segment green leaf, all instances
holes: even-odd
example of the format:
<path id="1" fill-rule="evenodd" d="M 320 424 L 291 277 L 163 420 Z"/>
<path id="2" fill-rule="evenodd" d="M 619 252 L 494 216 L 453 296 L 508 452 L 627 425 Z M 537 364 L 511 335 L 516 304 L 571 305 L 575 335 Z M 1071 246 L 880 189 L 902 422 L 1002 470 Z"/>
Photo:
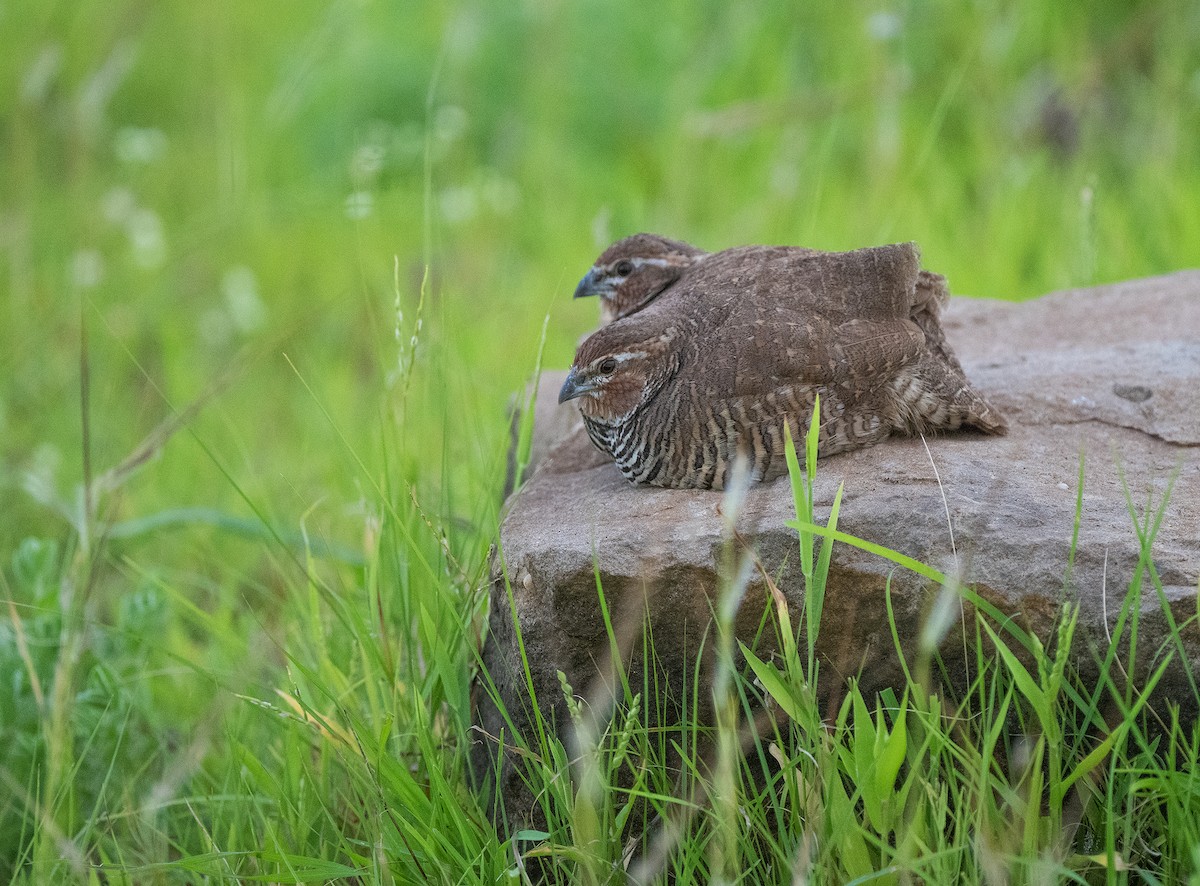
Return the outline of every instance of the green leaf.
<path id="1" fill-rule="evenodd" d="M 263 852 L 260 856 L 261 860 L 285 866 L 289 877 L 293 876 L 305 882 L 324 881 L 351 878 L 363 873 L 360 869 L 327 860 L 283 853 Z M 243 876 L 243 879 L 257 880 L 265 882 L 279 882 L 280 874 L 272 876 L 264 875 L 260 877 Z"/>
<path id="2" fill-rule="evenodd" d="M 840 774 L 835 770 L 830 774 L 828 803 L 829 831 L 838 850 L 835 857 L 849 878 L 865 877 L 875 870 L 865 838 L 862 833 L 859 818 L 843 786 Z"/>
<path id="3" fill-rule="evenodd" d="M 896 718 L 891 731 L 887 732 L 883 709 L 877 709 L 876 739 L 877 747 L 875 763 L 875 787 L 882 798 L 889 799 L 893 796 L 898 775 L 907 753 L 907 694 L 897 711 Z"/>
<path id="4" fill-rule="evenodd" d="M 811 504 L 813 498 L 813 483 L 816 470 L 815 466 L 818 452 L 818 446 L 820 423 L 820 397 L 817 393 L 814 398 L 812 415 L 806 437 L 806 445 L 805 449 L 808 486 L 809 493 L 808 498 Z"/>
<path id="5" fill-rule="evenodd" d="M 53 540 L 28 537 L 22 540 L 11 558 L 13 573 L 18 584 L 38 606 L 42 606 L 50 602 L 58 592 L 57 578 L 59 554 L 59 545 Z"/>
<path id="6" fill-rule="evenodd" d="M 848 544 L 886 559 L 940 584 L 946 582 L 946 577 L 938 571 L 912 558 L 875 543 L 807 521 L 786 521 L 786 525 L 799 531 L 831 538 L 836 541 Z"/>
<path id="7" fill-rule="evenodd" d="M 850 690 L 853 707 L 853 740 L 854 782 L 863 801 L 869 822 L 878 833 L 883 833 L 885 828 L 882 794 L 876 790 L 875 772 L 878 737 L 872 718 L 859 688 L 855 683 Z"/>
<path id="8" fill-rule="evenodd" d="M 785 442 L 785 455 L 789 471 L 789 476 L 793 497 L 794 510 L 797 516 L 797 522 L 811 524 L 814 520 L 812 503 L 806 483 L 806 479 L 800 468 L 789 424 L 784 422 Z M 801 571 L 806 580 L 806 587 L 812 575 L 813 567 L 812 535 L 798 528 L 798 535 L 801 551 Z"/>
<path id="9" fill-rule="evenodd" d="M 827 578 L 832 554 L 833 539 L 827 534 L 822 545 L 815 571 L 806 585 L 805 608 L 809 672 L 814 673 L 817 667 L 815 651 L 815 645 L 822 617 Z M 831 510 L 827 528 L 832 530 L 836 529 L 844 486 L 840 483 Z"/>
<path id="10" fill-rule="evenodd" d="M 1018 689 L 1030 704 L 1043 727 L 1051 714 L 1047 709 L 1047 700 L 1045 694 L 1027 670 L 1012 651 L 1007 647 L 988 623 L 981 619 L 980 623 L 991 638 L 997 650 L 1013 677 Z"/>
<path id="11" fill-rule="evenodd" d="M 757 679 L 768 694 L 792 720 L 803 723 L 801 706 L 784 676 L 776 667 L 761 660 L 742 642 L 738 641 L 741 650 Z"/>

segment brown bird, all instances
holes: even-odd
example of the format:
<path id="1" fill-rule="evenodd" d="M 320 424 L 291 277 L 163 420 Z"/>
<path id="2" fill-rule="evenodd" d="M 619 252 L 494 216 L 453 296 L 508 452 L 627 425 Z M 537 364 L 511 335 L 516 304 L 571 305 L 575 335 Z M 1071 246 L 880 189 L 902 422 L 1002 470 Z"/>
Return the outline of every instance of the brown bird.
<path id="1" fill-rule="evenodd" d="M 577 286 L 573 298 L 599 296 L 601 303 L 601 323 L 606 324 L 641 309 L 679 279 L 681 275 L 708 254 L 690 244 L 647 233 L 639 233 L 617 241 L 602 253 Z"/>
<path id="2" fill-rule="evenodd" d="M 691 270 L 714 255 L 685 242 L 650 233 L 638 233 L 615 242 L 602 253 L 576 287 L 574 298 L 600 296 L 602 325 L 634 313 L 647 305 Z M 961 370 L 956 358 L 946 342 L 940 323 L 940 308 L 948 301 L 949 291 L 944 276 L 923 269 L 919 272 L 909 316 L 922 330 L 930 347 L 937 351 L 944 360 Z M 714 254 L 726 258 L 744 258 L 753 262 L 763 247 L 740 247 Z M 821 251 L 800 247 L 770 247 L 773 251 L 797 258 L 821 254 Z"/>
<path id="3" fill-rule="evenodd" d="M 684 244 L 660 238 L 662 250 L 626 258 L 606 252 L 597 265 L 624 278 L 611 286 L 614 294 L 657 257 L 653 275 L 660 281 L 678 262 L 691 261 L 670 283 L 645 284 L 637 309 L 620 316 L 582 342 L 558 401 L 577 399 L 591 440 L 611 456 L 630 481 L 668 487 L 723 488 L 737 454 L 745 456 L 753 479 L 768 479 L 786 472 L 783 424 L 800 440 L 818 393 L 821 401 L 819 454 L 825 456 L 877 443 L 894 433 L 915 434 L 971 426 L 996 435 L 1007 431 L 1003 417 L 974 391 L 941 337 L 936 313 L 944 287 L 920 286 L 919 254 L 911 243 L 834 254 L 784 247 L 743 247 L 698 257 Z M 932 343 L 914 317 L 923 313 L 938 335 Z M 606 286 L 597 273 L 590 286 Z"/>

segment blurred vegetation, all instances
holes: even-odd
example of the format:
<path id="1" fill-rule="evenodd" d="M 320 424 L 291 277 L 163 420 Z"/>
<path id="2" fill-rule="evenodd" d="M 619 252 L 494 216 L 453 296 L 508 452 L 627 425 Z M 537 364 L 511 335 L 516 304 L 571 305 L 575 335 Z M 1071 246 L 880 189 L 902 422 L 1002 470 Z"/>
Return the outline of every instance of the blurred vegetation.
<path id="1" fill-rule="evenodd" d="M 529 377 L 547 311 L 546 365 L 565 365 L 596 307 L 569 301 L 574 283 L 608 241 L 637 230 L 656 230 L 713 249 L 755 241 L 840 249 L 911 238 L 958 293 L 1011 299 L 1200 265 L 1200 6 L 1193 2 L 1002 3 L 520 2 L 15 2 L 0 4 L 0 454 L 0 559 L 8 621 L 0 624 L 0 761 L 9 797 L 0 803 L 0 857 L 68 838 L 85 847 L 155 788 L 170 796 L 203 768 L 198 794 L 234 790 L 243 764 L 279 738 L 238 699 L 298 691 L 296 634 L 314 661 L 345 662 L 361 652 L 336 634 L 347 618 L 332 602 L 401 597 L 374 628 L 429 645 L 441 633 L 432 599 L 470 611 L 494 526 L 509 430 L 509 398 Z M 159 823 L 122 838 L 132 864 L 203 851 Z M 467 685 L 469 637 L 454 635 L 444 686 L 419 690 L 434 712 Z M 193 402 L 212 396 L 182 432 L 157 437 L 111 485 L 83 489 Z"/>
<path id="2" fill-rule="evenodd" d="M 205 389 L 240 348 L 256 348 L 252 366 L 200 425 L 215 449 L 237 459 L 252 491 L 292 491 L 288 512 L 346 485 L 327 453 L 334 441 L 280 353 L 287 352 L 339 421 L 357 429 L 375 413 L 379 383 L 393 365 L 393 258 L 405 306 L 414 304 L 425 264 L 431 268 L 429 336 L 450 344 L 465 387 L 445 391 L 485 452 L 498 441 L 505 396 L 527 375 L 544 311 L 553 310 L 548 361 L 561 365 L 593 318 L 590 306 L 569 303 L 571 285 L 606 241 L 638 229 L 658 230 L 715 248 L 747 242 L 789 242 L 836 249 L 913 238 L 958 292 L 1009 299 L 1200 264 L 1200 13 L 1195 4 L 769 4 L 506 3 L 418 4 L 356 2 L 231 5 L 166 3 L 12 3 L 4 8 L 2 268 L 7 305 L 2 365 L 5 474 L 57 465 L 64 488 L 78 480 L 78 360 L 81 311 L 92 332 L 96 461 L 115 459 L 165 414 Z M 166 460 L 137 493 L 156 503 L 211 502 L 228 488 L 193 451 Z M 4 526 L 7 544 L 26 531 Z"/>

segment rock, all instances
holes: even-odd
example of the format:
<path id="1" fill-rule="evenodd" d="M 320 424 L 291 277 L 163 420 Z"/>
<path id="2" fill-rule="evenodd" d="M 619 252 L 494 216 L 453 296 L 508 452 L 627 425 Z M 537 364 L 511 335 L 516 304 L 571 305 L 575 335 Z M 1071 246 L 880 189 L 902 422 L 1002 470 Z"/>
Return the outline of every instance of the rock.
<path id="1" fill-rule="evenodd" d="M 1141 554 L 1123 483 L 1140 522 L 1172 490 L 1153 549 L 1155 567 L 1177 624 L 1196 612 L 1200 558 L 1200 272 L 1194 271 L 1092 289 L 1061 292 L 1024 304 L 978 300 L 952 300 L 943 323 L 971 381 L 1010 419 L 1010 435 L 998 439 L 965 432 L 927 440 L 898 438 L 868 449 L 820 460 L 816 474 L 818 520 L 825 521 L 838 483 L 845 483 L 839 528 L 955 574 L 1026 630 L 1048 640 L 1065 600 L 1081 605 L 1074 655 L 1081 674 L 1095 673 L 1094 647 L 1104 648 Z M 720 492 L 634 487 L 587 441 L 570 403 L 560 413 L 555 394 L 564 374 L 546 374 L 540 381 L 537 460 L 525 485 L 508 503 L 492 577 L 490 624 L 482 659 L 517 730 L 530 735 L 531 712 L 504 580 L 508 575 L 537 701 L 547 719 L 561 729 L 568 719 L 556 672 L 563 671 L 579 695 L 599 676 L 606 678 L 609 643 L 597 597 L 596 570 L 616 624 L 648 615 L 661 676 L 677 689 L 690 673 L 718 591 L 724 539 Z M 867 693 L 903 683 L 884 600 L 888 579 L 899 640 L 910 658 L 937 589 L 916 575 L 846 544 L 835 545 L 818 641 L 823 695 L 835 700 L 846 678 L 856 676 Z M 784 524 L 795 516 L 787 477 L 749 489 L 738 523 L 740 540 L 751 547 L 798 611 L 802 594 L 796 534 Z M 501 754 L 499 793 L 508 825 L 515 830 L 541 822 L 513 754 Z M 1148 672 L 1170 628 L 1154 587 L 1147 577 L 1143 591 L 1135 678 Z M 763 580 L 749 584 L 736 621 L 739 638 L 752 643 L 770 596 Z M 486 693 L 479 692 L 475 717 L 480 730 L 495 738 L 508 729 Z M 1181 667 L 1172 666 L 1158 689 L 1163 697 L 1192 698 Z M 497 757 L 495 742 L 484 738 L 475 746 L 475 771 L 486 780 Z M 1081 456 L 1085 458 L 1083 502 L 1073 569 L 1068 573 Z M 952 671 L 963 656 L 962 633 L 951 629 L 941 650 Z M 1193 666 L 1200 665 L 1200 629 L 1193 620 L 1181 634 Z M 631 679 L 641 681 L 639 656 L 630 654 Z"/>
<path id="2" fill-rule="evenodd" d="M 512 494 L 517 475 L 522 405 L 532 403 L 534 433 L 531 437 L 528 461 L 523 476 L 527 479 L 547 454 L 576 430 L 584 428 L 578 409 L 557 402 L 558 393 L 566 375 L 565 371 L 544 373 L 537 383 L 528 385 L 521 399 L 513 398 L 509 410 L 512 415 L 504 492 L 505 500 Z"/>

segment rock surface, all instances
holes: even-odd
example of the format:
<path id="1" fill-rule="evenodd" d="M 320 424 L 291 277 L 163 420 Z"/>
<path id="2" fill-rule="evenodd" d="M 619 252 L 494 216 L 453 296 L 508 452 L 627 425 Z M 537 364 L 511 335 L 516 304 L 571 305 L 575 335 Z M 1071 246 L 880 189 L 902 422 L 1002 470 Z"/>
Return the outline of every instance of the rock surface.
<path id="1" fill-rule="evenodd" d="M 1121 478 L 1140 521 L 1172 490 L 1154 546 L 1154 564 L 1177 623 L 1195 614 L 1200 572 L 1200 270 L 1092 289 L 1060 292 L 1027 304 L 954 299 L 944 315 L 946 333 L 974 384 L 1010 420 L 1010 436 L 993 439 L 966 432 L 927 440 L 898 438 L 869 449 L 820 460 L 816 480 L 818 520 L 826 519 L 838 483 L 846 484 L 838 529 L 906 554 L 947 573 L 959 572 L 978 593 L 1033 634 L 1050 637 L 1063 600 L 1079 601 L 1081 610 L 1075 650 L 1081 672 L 1094 670 L 1092 647 L 1103 645 L 1139 562 L 1139 547 Z M 583 434 L 573 404 L 555 404 L 563 374 L 542 377 L 536 415 L 536 458 L 524 487 L 509 501 L 492 578 L 490 625 L 482 656 L 517 730 L 529 733 L 531 711 L 510 611 L 518 617 L 535 694 L 548 721 L 568 722 L 557 672 L 563 671 L 579 694 L 604 668 L 609 644 L 595 588 L 597 570 L 615 622 L 647 612 L 661 671 L 669 683 L 689 673 L 720 584 L 718 567 L 724 547 L 721 493 L 631 486 Z M 900 643 L 911 654 L 937 590 L 918 576 L 848 545 L 836 545 L 818 643 L 824 694 L 834 693 L 853 675 L 869 693 L 902 682 L 884 600 L 888 577 Z M 786 477 L 750 488 L 737 525 L 740 534 L 797 608 L 802 594 L 789 483 Z M 510 828 L 540 821 L 513 754 L 501 755 L 499 793 Z M 1153 584 L 1147 580 L 1142 598 L 1137 673 L 1145 673 L 1169 628 Z M 749 642 L 760 625 L 769 592 L 762 581 L 751 581 L 737 617 L 738 636 Z M 493 738 L 508 729 L 485 693 L 477 694 L 476 723 Z M 1083 503 L 1073 570 L 1067 575 L 1081 455 L 1085 458 Z M 486 778 L 498 754 L 495 741 L 482 739 L 475 748 L 475 771 Z M 1193 620 L 1182 635 L 1192 666 L 1200 665 L 1200 628 Z M 1158 691 L 1170 699 L 1185 684 L 1181 667 L 1172 666 Z M 951 629 L 942 647 L 951 668 L 962 655 L 962 633 Z"/>

